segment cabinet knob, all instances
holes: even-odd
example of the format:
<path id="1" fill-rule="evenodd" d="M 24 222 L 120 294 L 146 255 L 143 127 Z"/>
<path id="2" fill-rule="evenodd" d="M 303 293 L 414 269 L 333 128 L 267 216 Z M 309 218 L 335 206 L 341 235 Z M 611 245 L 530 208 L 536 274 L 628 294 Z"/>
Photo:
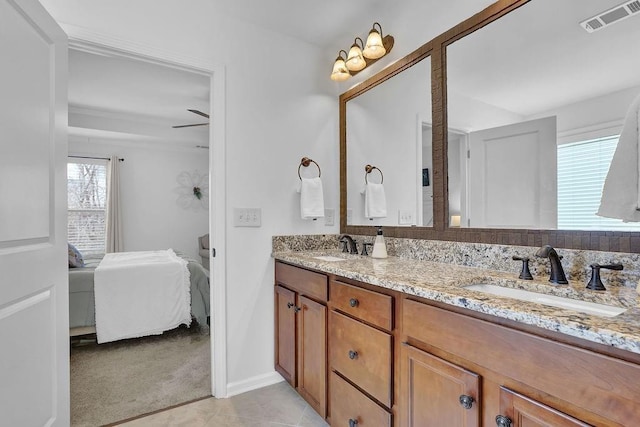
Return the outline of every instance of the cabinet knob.
<path id="1" fill-rule="evenodd" d="M 351 350 L 350 350 L 348 354 L 349 358 L 352 360 L 356 359 L 358 356 L 358 355 L 357 351 Z"/>
<path id="2" fill-rule="evenodd" d="M 292 302 L 288 302 L 287 304 L 287 308 L 291 309 L 294 305 Z"/>
<path id="3" fill-rule="evenodd" d="M 349 427 L 355 427 L 358 423 L 357 419 L 349 419 Z"/>
<path id="4" fill-rule="evenodd" d="M 359 301 L 355 298 L 351 298 L 349 301 L 350 306 L 353 307 L 357 307 L 359 303 Z"/>
<path id="5" fill-rule="evenodd" d="M 501 415 L 497 415 L 495 421 L 496 419 L 496 425 L 499 427 L 511 427 L 512 423 L 512 420 L 508 417 Z"/>
<path id="6" fill-rule="evenodd" d="M 474 398 L 470 396 L 466 395 L 460 395 L 459 400 L 460 404 L 466 409 L 471 409 L 474 401 Z"/>
<path id="7" fill-rule="evenodd" d="M 301 309 L 301 308 L 296 306 L 294 308 L 294 312 L 297 313 L 302 310 Z"/>

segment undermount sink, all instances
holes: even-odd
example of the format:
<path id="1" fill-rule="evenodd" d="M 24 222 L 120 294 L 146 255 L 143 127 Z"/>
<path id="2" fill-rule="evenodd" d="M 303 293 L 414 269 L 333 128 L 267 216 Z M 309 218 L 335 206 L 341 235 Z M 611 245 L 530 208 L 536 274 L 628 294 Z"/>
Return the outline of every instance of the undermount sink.
<path id="1" fill-rule="evenodd" d="M 578 300 L 569 298 L 543 294 L 520 289 L 511 288 L 489 284 L 473 284 L 463 287 L 467 289 L 487 293 L 499 296 L 511 298 L 555 307 L 565 309 L 581 312 L 592 315 L 604 317 L 614 317 L 626 311 L 626 308 Z"/>
<path id="2" fill-rule="evenodd" d="M 345 259 L 343 258 L 332 256 L 315 256 L 312 258 L 324 261 L 328 261 L 332 262 L 339 261 L 345 261 Z"/>

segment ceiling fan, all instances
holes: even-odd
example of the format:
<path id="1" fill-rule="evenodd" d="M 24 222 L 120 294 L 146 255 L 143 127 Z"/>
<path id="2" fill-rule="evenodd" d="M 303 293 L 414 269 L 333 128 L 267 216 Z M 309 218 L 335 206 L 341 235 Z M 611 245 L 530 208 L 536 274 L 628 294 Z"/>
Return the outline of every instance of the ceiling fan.
<path id="1" fill-rule="evenodd" d="M 182 128 L 186 127 L 203 126 L 209 125 L 209 121 L 205 123 L 189 124 L 172 126 L 172 128 Z M 188 109 L 188 111 L 206 118 L 209 119 L 210 117 L 209 115 L 198 110 L 192 109 Z"/>

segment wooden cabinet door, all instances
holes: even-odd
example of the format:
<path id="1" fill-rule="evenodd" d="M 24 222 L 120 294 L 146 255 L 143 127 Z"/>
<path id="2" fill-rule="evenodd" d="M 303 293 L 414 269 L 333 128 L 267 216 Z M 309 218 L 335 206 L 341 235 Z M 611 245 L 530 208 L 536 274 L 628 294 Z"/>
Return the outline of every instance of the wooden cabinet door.
<path id="1" fill-rule="evenodd" d="M 584 427 L 589 425 L 554 409 L 501 386 L 500 395 L 500 409 L 501 413 L 496 417 L 496 424 L 500 427 L 575 427 L 580 426 Z"/>
<path id="2" fill-rule="evenodd" d="M 305 400 L 324 418 L 326 417 L 327 393 L 327 307 L 303 296 L 299 296 L 298 301 L 299 312 L 298 313 L 298 391 Z"/>
<path id="3" fill-rule="evenodd" d="M 409 345 L 403 345 L 401 365 L 401 390 L 400 394 L 401 410 L 401 421 L 400 425 L 416 427 L 439 427 L 443 426 L 458 427 L 475 427 L 480 425 L 480 377 L 474 373 Z M 466 408 L 462 403 L 465 399 L 468 404 Z"/>
<path id="4" fill-rule="evenodd" d="M 280 373 L 291 386 L 296 387 L 296 346 L 295 342 L 296 336 L 296 332 L 295 293 L 281 286 L 275 286 L 275 370 Z"/>

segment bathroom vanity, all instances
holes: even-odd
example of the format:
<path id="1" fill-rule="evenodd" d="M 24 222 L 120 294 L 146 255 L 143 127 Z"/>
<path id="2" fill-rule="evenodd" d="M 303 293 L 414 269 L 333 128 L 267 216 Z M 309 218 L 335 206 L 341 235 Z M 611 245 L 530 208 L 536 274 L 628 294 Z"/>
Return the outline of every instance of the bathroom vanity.
<path id="1" fill-rule="evenodd" d="M 555 287 L 542 280 L 520 281 L 514 273 L 394 257 L 382 260 L 330 251 L 275 252 L 276 368 L 332 426 L 525 426 L 640 425 L 640 405 L 636 404 L 640 391 L 640 311 L 635 290 L 630 288 L 602 292 L 584 291 L 584 282 Z M 625 308 L 623 313 L 610 318 L 469 290 L 466 286 L 483 282 L 511 289 L 527 289 Z"/>

